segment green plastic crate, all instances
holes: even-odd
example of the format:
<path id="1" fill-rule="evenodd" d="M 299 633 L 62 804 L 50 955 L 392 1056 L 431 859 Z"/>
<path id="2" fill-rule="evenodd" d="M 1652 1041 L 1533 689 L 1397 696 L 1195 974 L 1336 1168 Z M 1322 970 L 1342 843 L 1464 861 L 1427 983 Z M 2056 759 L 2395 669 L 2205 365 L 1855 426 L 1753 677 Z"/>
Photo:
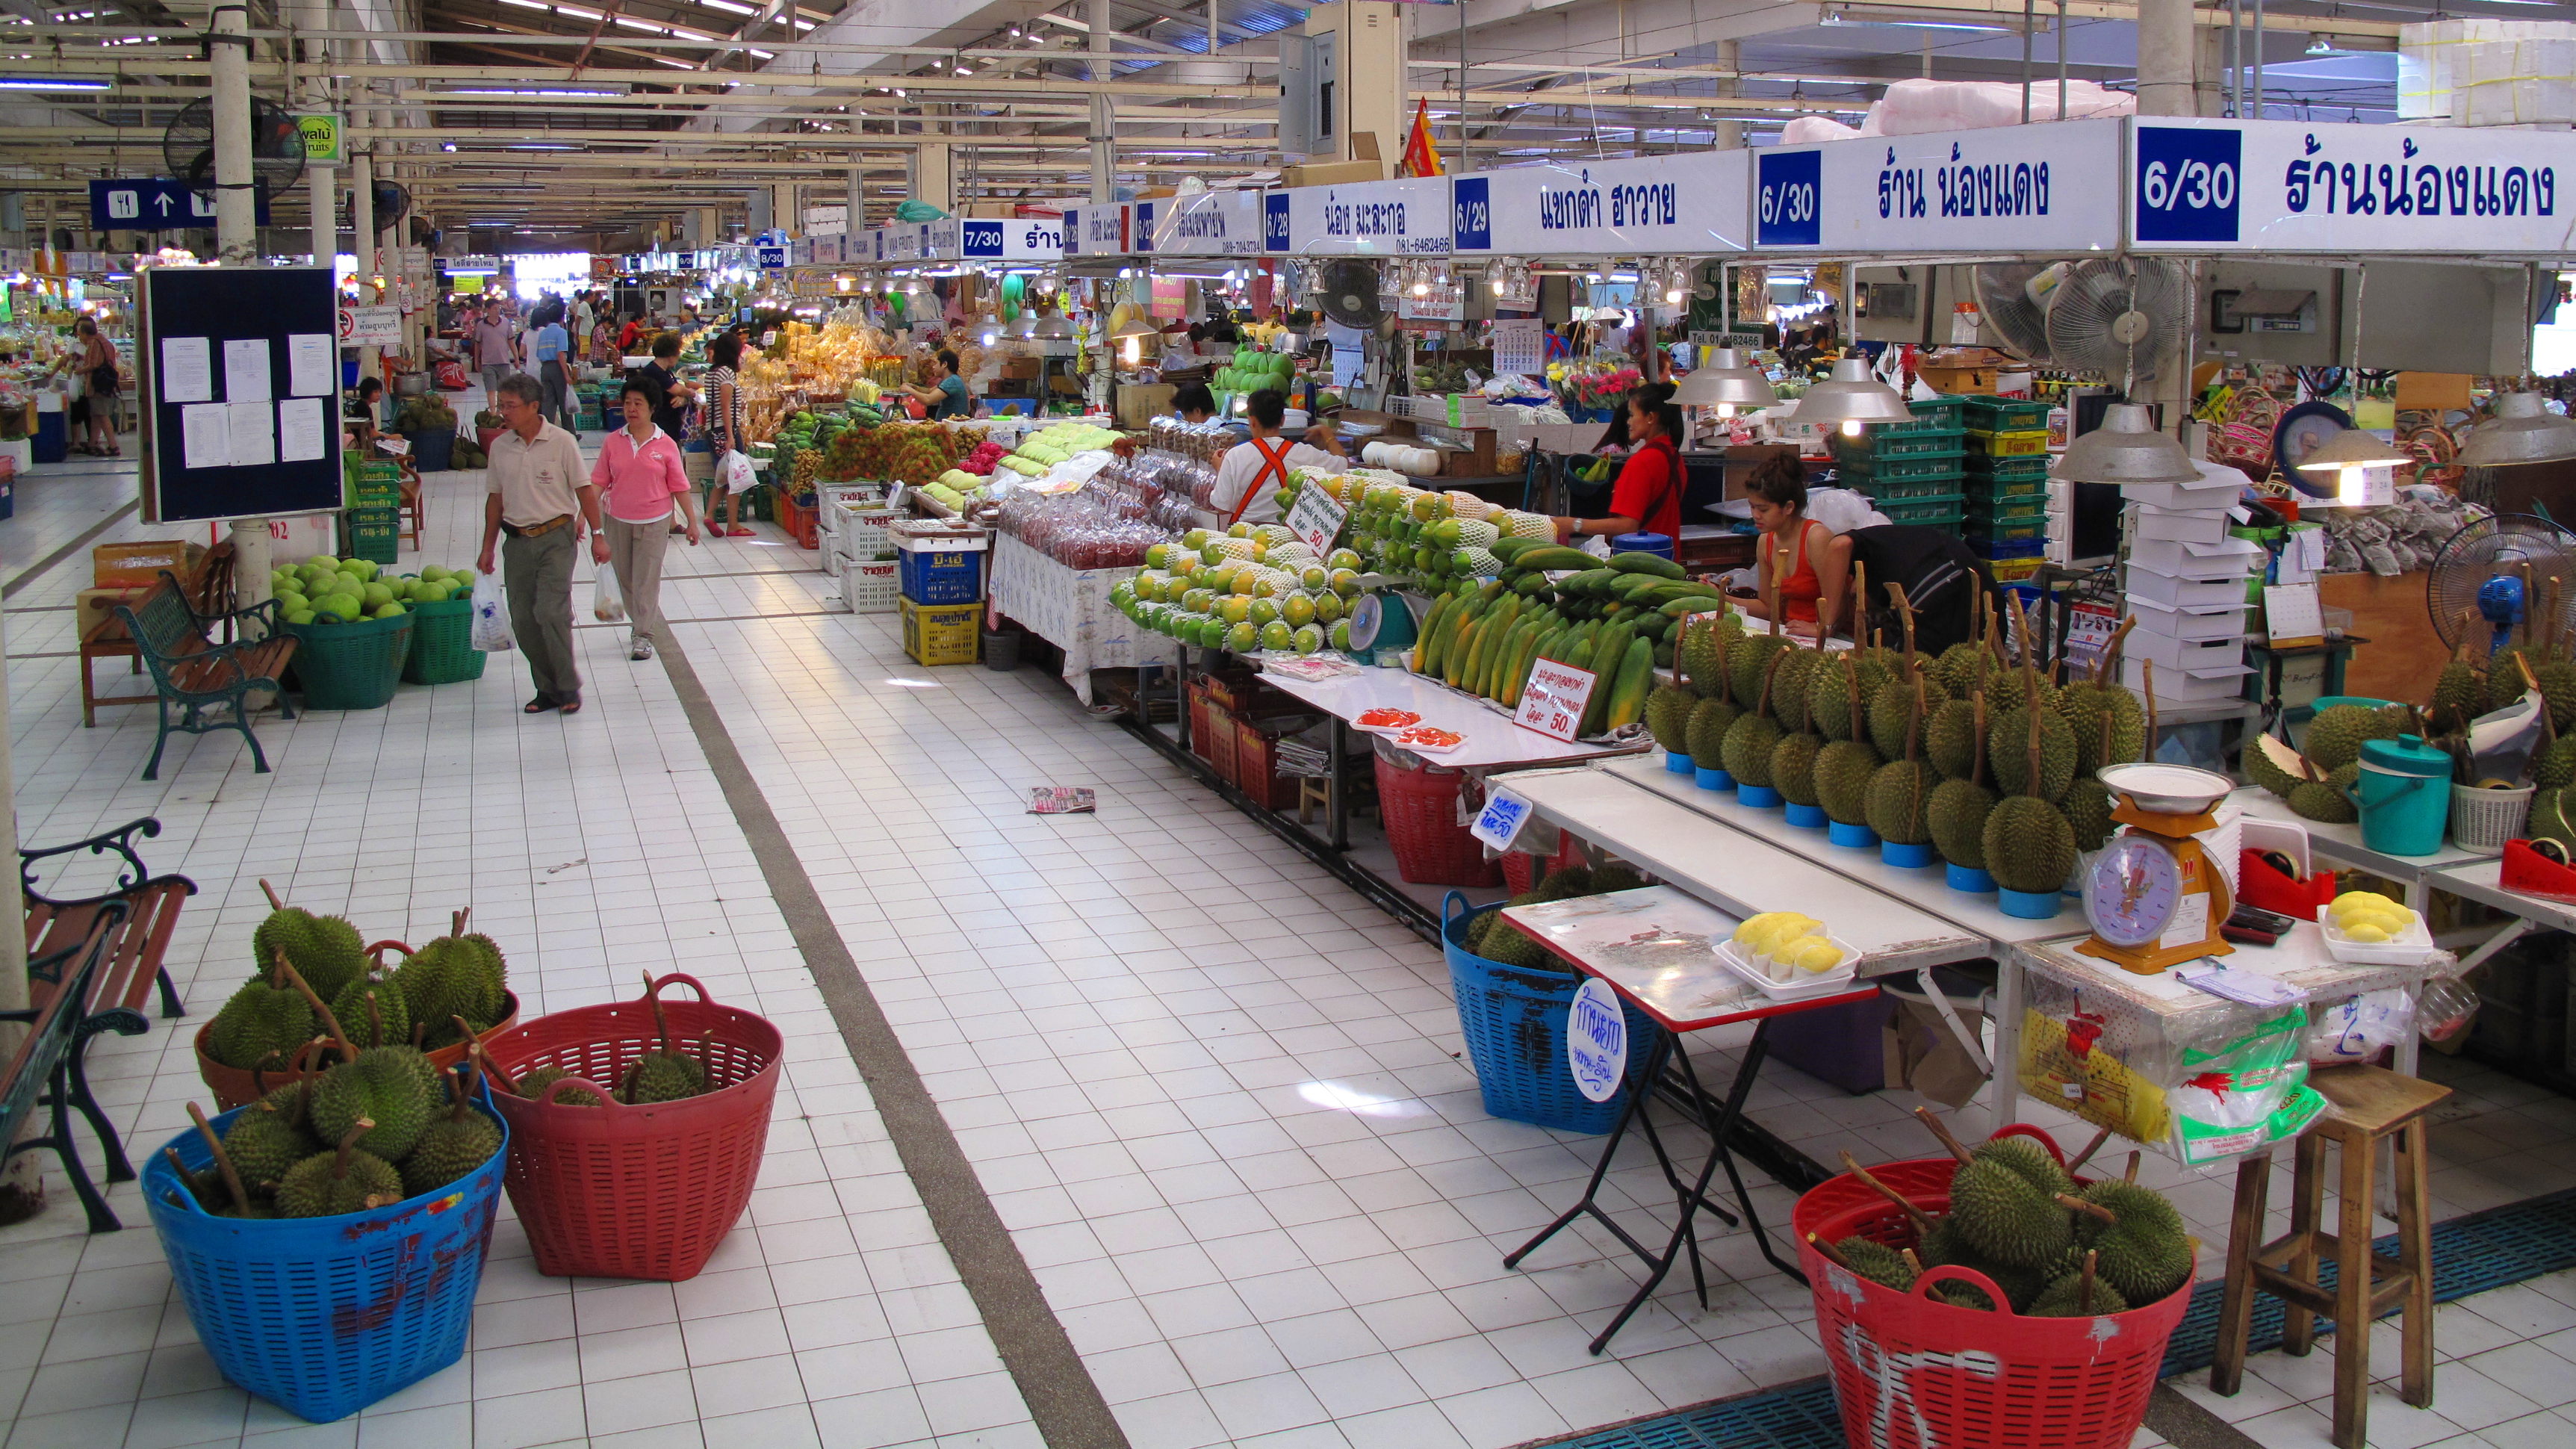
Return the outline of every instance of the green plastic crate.
<path id="1" fill-rule="evenodd" d="M 1971 428 L 1963 434 L 1969 456 L 1984 456 L 1992 458 L 2030 457 L 2040 459 L 2044 465 L 2047 455 L 2047 435 L 2044 429 L 1995 432 Z"/>
<path id="2" fill-rule="evenodd" d="M 1959 460 L 1965 453 L 1964 435 L 1956 432 L 1912 432 L 1876 430 L 1856 440 L 1835 435 L 1834 450 L 1838 456 L 1866 456 L 1876 461 L 1887 461 L 1932 458 Z M 1911 428 L 1908 424 L 1892 425 L 1898 429 Z"/>
<path id="3" fill-rule="evenodd" d="M 1972 470 L 1963 474 L 1963 489 L 1972 502 L 1982 500 L 1990 506 L 2041 506 L 2045 503 L 2047 479 L 2043 476 L 2014 479 L 2000 479 L 1983 476 Z"/>
<path id="4" fill-rule="evenodd" d="M 1874 506 L 1893 523 L 1913 525 L 1949 525 L 1954 527 L 1963 521 L 1962 499 L 1960 495 L 1952 494 L 1947 496 L 1899 502 L 1881 501 Z"/>
<path id="5" fill-rule="evenodd" d="M 1989 432 L 2012 432 L 2033 429 L 2045 429 L 2050 408 L 2048 403 L 2021 399 L 2009 399 L 1988 395 L 1965 395 L 1960 400 L 1964 406 L 1964 425 L 1970 429 Z"/>
<path id="6" fill-rule="evenodd" d="M 1852 455 L 1836 459 L 1837 466 L 1848 475 L 1854 485 L 1863 487 L 1892 483 L 1938 481 L 1950 483 L 1954 492 L 1964 476 L 1956 458 L 1873 459 L 1865 455 Z"/>
<path id="7" fill-rule="evenodd" d="M 1954 475 L 1910 481 L 1876 480 L 1868 491 L 1874 500 L 1880 503 L 1961 498 L 1960 480 Z"/>
<path id="8" fill-rule="evenodd" d="M 395 563 L 399 536 L 399 510 L 395 508 L 361 507 L 344 511 L 342 527 L 344 556 L 382 564 Z"/>
<path id="9" fill-rule="evenodd" d="M 1965 460 L 1967 472 L 1973 477 L 1981 477 L 1999 481 L 2042 481 L 2048 476 L 2051 460 L 2046 454 L 1999 457 L 1973 452 Z"/>
<path id="10" fill-rule="evenodd" d="M 1908 401 L 1909 409 L 1915 414 L 1916 425 L 1927 431 L 1956 431 L 1964 428 L 1964 398 L 1955 394 L 1932 399 Z"/>
<path id="11" fill-rule="evenodd" d="M 2027 543 L 2046 539 L 2045 518 L 2018 522 L 2006 522 L 1974 517 L 1964 519 L 1969 539 L 1981 545 Z"/>
<path id="12" fill-rule="evenodd" d="M 2045 497 L 2020 497 L 1997 500 L 1971 494 L 1966 498 L 1965 505 L 1970 518 L 1984 517 L 2005 520 L 2039 519 L 2046 517 L 2047 507 Z"/>
<path id="13" fill-rule="evenodd" d="M 403 664 L 401 677 L 408 682 L 431 685 L 477 679 L 482 675 L 489 656 L 471 646 L 472 602 L 470 593 L 448 600 L 415 604 L 409 610 L 415 626 L 408 655 Z"/>

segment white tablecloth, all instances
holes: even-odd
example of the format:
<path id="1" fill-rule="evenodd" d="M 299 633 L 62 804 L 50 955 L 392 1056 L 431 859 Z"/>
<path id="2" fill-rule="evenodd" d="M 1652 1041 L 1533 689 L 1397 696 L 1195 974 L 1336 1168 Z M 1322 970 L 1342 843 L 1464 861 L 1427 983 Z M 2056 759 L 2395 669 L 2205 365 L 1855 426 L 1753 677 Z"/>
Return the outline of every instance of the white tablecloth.
<path id="1" fill-rule="evenodd" d="M 1157 663 L 1178 664 L 1183 654 L 1179 642 L 1147 630 L 1127 618 L 1110 600 L 1111 588 L 1140 571 L 1132 567 L 1076 570 L 1006 534 L 996 534 L 990 588 L 998 612 L 1064 651 L 1063 676 L 1086 705 L 1092 702 L 1091 670 Z"/>

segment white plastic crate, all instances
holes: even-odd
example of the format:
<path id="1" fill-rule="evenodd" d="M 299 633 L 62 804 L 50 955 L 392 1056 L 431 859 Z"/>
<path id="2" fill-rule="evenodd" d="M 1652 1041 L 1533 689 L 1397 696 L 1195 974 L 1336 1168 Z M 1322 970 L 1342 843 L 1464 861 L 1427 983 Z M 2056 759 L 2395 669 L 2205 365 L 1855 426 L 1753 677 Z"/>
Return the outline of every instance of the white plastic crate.
<path id="1" fill-rule="evenodd" d="M 841 598 L 852 613 L 890 613 L 897 611 L 900 594 L 899 563 L 863 561 L 835 555 Z"/>
<path id="2" fill-rule="evenodd" d="M 836 502 L 825 505 L 824 512 L 832 551 L 859 561 L 874 561 L 879 553 L 891 550 L 889 528 L 901 515 L 879 503 Z"/>

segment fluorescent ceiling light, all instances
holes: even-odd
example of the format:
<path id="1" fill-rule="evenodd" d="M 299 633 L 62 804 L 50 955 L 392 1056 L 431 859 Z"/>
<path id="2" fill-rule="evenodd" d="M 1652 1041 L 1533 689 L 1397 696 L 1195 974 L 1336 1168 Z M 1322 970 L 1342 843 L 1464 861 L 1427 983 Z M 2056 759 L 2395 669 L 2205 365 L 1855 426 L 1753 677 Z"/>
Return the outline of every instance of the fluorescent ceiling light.
<path id="1" fill-rule="evenodd" d="M 0 78 L 0 90 L 105 92 L 110 89 L 110 83 L 103 80 L 84 80 L 25 78 Z"/>
<path id="2" fill-rule="evenodd" d="M 1901 18 L 1856 18 L 1841 12 L 1826 12 L 1820 20 L 1820 25 L 1837 27 L 1846 26 L 1892 27 L 1998 33 L 2008 33 L 2013 27 L 1993 24 Z"/>

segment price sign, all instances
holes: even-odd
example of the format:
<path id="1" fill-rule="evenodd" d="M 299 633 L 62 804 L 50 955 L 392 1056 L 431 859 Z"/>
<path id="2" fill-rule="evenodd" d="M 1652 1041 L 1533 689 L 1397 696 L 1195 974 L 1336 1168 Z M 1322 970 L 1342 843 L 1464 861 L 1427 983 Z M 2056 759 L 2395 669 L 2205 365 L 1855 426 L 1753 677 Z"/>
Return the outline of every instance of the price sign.
<path id="1" fill-rule="evenodd" d="M 1328 555 L 1348 516 L 1347 508 L 1331 497 L 1321 488 L 1310 484 L 1299 489 L 1286 521 L 1286 526 L 1321 559 Z"/>
<path id="2" fill-rule="evenodd" d="M 1472 835 L 1499 851 L 1508 851 L 1531 816 L 1530 803 L 1506 789 L 1495 788 L 1470 828 Z"/>
<path id="3" fill-rule="evenodd" d="M 1515 718 L 1515 724 L 1571 744 L 1576 739 L 1581 719 L 1598 677 L 1595 673 L 1541 658 L 1533 663 Z"/>
<path id="4" fill-rule="evenodd" d="M 1567 1026 L 1568 1062 L 1578 1089 L 1589 1102 L 1604 1103 L 1617 1094 L 1624 1073 L 1627 1045 L 1625 1014 L 1614 992 L 1599 978 L 1588 978 L 1570 1004 Z"/>

